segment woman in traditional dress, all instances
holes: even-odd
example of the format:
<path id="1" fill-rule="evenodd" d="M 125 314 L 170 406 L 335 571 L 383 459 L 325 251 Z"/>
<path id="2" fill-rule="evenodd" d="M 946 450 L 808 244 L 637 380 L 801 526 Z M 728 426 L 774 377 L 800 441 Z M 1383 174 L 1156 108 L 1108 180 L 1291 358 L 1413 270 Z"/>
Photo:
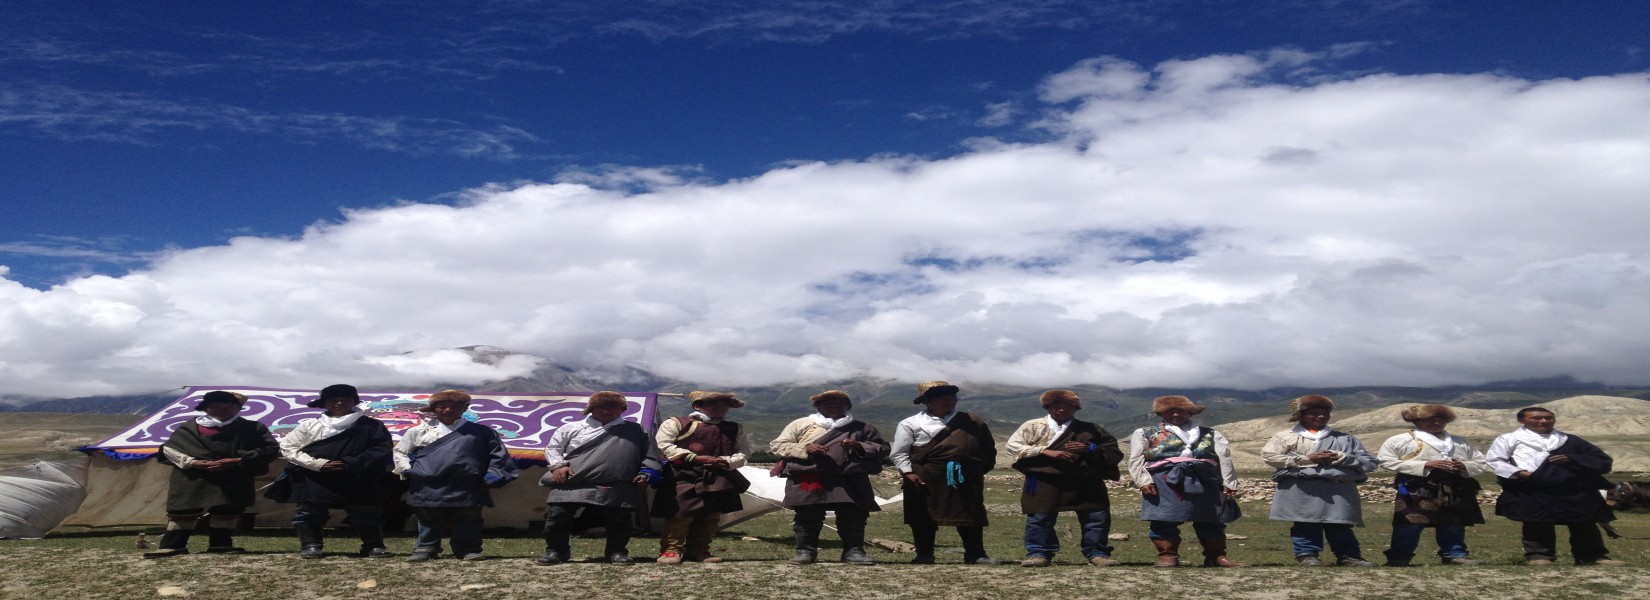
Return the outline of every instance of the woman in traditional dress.
<path id="1" fill-rule="evenodd" d="M 1238 482 L 1227 439 L 1219 432 L 1194 422 L 1191 417 L 1205 410 L 1184 396 L 1162 396 L 1153 400 L 1153 412 L 1162 419 L 1159 424 L 1135 430 L 1130 436 L 1128 466 L 1131 478 L 1142 494 L 1141 520 L 1150 521 L 1148 535 L 1157 551 L 1156 567 L 1174 567 L 1179 565 L 1180 525 L 1190 521 L 1203 549 L 1205 566 L 1230 567 L 1246 566 L 1227 558 L 1226 524 L 1237 517 L 1228 507 L 1228 500 L 1235 496 Z"/>
<path id="2" fill-rule="evenodd" d="M 1484 455 L 1465 439 L 1448 433 L 1446 427 L 1457 418 L 1454 411 L 1446 405 L 1414 405 L 1403 411 L 1402 418 L 1415 426 L 1415 430 L 1390 437 L 1381 447 L 1378 456 L 1382 468 L 1397 472 L 1391 546 L 1386 552 L 1386 566 L 1409 566 L 1424 529 L 1433 526 L 1442 562 L 1446 565 L 1472 565 L 1480 562 L 1471 558 L 1466 543 L 1466 526 L 1485 523 L 1477 500 L 1480 484 L 1473 478 L 1490 470 Z"/>
<path id="3" fill-rule="evenodd" d="M 1374 567 L 1374 563 L 1364 559 L 1353 527 L 1363 525 L 1360 496 L 1357 487 L 1379 465 L 1354 436 L 1330 428 L 1328 424 L 1334 402 L 1322 395 L 1306 395 L 1290 402 L 1291 422 L 1298 423 L 1292 429 L 1276 433 L 1261 450 L 1261 459 L 1276 469 L 1273 478 L 1277 485 L 1271 509 L 1270 519 L 1293 522 L 1290 532 L 1294 555 L 1300 566 L 1322 566 L 1319 554 L 1326 538 L 1339 566 Z"/>

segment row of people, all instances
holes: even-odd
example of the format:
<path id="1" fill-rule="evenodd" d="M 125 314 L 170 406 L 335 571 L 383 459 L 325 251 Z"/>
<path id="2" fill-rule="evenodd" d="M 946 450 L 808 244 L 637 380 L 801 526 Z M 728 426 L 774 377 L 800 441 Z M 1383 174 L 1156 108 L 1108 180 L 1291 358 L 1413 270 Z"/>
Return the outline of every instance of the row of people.
<path id="1" fill-rule="evenodd" d="M 322 531 L 333 509 L 342 509 L 361 538 L 360 556 L 389 557 L 382 540 L 383 504 L 377 476 L 389 467 L 408 482 L 407 503 L 417 511 L 418 539 L 409 560 L 426 561 L 441 554 L 441 527 L 450 521 L 452 554 L 467 560 L 482 560 L 481 509 L 493 505 L 489 490 L 517 479 L 518 471 L 495 431 L 462 418 L 471 401 L 464 391 L 448 390 L 432 395 L 423 409 L 433 416 L 392 446 L 387 428 L 358 409 L 359 393 L 350 385 L 333 385 L 308 405 L 324 414 L 304 421 L 277 444 L 264 425 L 237 417 L 247 398 L 230 392 L 209 392 L 195 407 L 206 414 L 180 426 L 162 448 L 160 459 L 172 466 L 167 529 L 151 559 L 183 553 L 199 519 L 207 518 L 208 552 L 236 552 L 230 532 L 253 499 L 253 481 L 279 455 L 290 463 L 265 496 L 296 505 L 293 520 L 304 559 L 324 557 Z M 1294 555 L 1301 566 L 1316 566 L 1326 541 L 1337 565 L 1368 566 L 1352 528 L 1363 524 L 1357 485 L 1379 466 L 1396 472 L 1397 495 L 1387 565 L 1409 565 L 1425 528 L 1433 527 L 1444 564 L 1473 564 L 1465 543 L 1465 527 L 1483 522 L 1475 476 L 1494 470 L 1503 488 L 1496 512 L 1522 523 L 1525 557 L 1532 564 L 1551 564 L 1556 557 L 1555 524 L 1568 524 L 1576 563 L 1613 565 L 1595 525 L 1614 518 L 1596 491 L 1605 487 L 1611 459 L 1594 445 L 1554 429 L 1554 414 L 1543 408 L 1519 411 L 1520 429 L 1496 439 L 1487 455 L 1445 429 L 1456 416 L 1446 405 L 1416 405 L 1402 415 L 1416 430 L 1391 437 L 1373 457 L 1355 437 L 1329 427 L 1333 400 L 1312 394 L 1290 402 L 1292 428 L 1270 438 L 1260 452 L 1277 482 L 1270 518 L 1289 522 Z M 794 513 L 795 564 L 815 563 L 826 512 L 834 512 L 846 564 L 874 564 L 863 546 L 868 513 L 880 510 L 870 480 L 890 460 L 901 475 L 905 523 L 911 528 L 918 564 L 933 564 L 938 527 L 956 527 L 967 564 L 997 564 L 984 548 L 984 476 L 997 462 L 996 444 L 984 419 L 958 410 L 958 387 L 938 381 L 921 384 L 913 401 L 924 408 L 898 424 L 891 445 L 874 426 L 853 418 L 851 396 L 837 389 L 810 397 L 814 413 L 789 423 L 768 447 L 781 458 L 769 474 L 786 479 L 783 505 Z M 717 562 L 709 547 L 722 515 L 742 509 L 740 496 L 751 484 L 739 471 L 752 450 L 749 437 L 727 414 L 745 404 L 731 393 L 690 393 L 691 414 L 663 420 L 653 436 L 621 417 L 629 403 L 621 393 L 600 391 L 588 398 L 584 419 L 559 427 L 547 444 L 545 552 L 536 562 L 550 566 L 567 560 L 575 511 L 589 509 L 607 524 L 606 559 L 614 564 L 633 564 L 628 549 L 635 511 L 644 508 L 644 485 L 660 486 L 649 513 L 664 520 L 658 563 Z M 1024 481 L 1020 499 L 1027 567 L 1049 566 L 1061 547 L 1054 528 L 1059 513 L 1074 512 L 1081 528 L 1080 548 L 1090 565 L 1113 566 L 1108 480 L 1119 480 L 1124 453 L 1105 428 L 1075 418 L 1082 400 L 1071 390 L 1050 390 L 1038 399 L 1048 416 L 1025 422 L 1005 445 Z M 1161 422 L 1132 432 L 1125 464 L 1142 497 L 1142 513 L 1161 568 L 1179 565 L 1180 526 L 1189 523 L 1202 546 L 1205 566 L 1242 567 L 1227 556 L 1225 525 L 1239 518 L 1235 465 L 1225 436 L 1193 420 L 1204 409 L 1183 396 L 1163 396 L 1152 403 Z"/>

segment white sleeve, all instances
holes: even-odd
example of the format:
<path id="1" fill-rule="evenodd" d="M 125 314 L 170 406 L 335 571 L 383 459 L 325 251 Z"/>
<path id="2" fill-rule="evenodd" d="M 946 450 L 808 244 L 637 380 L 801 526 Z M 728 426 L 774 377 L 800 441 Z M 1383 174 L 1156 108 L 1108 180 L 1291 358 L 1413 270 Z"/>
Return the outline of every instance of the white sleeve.
<path id="1" fill-rule="evenodd" d="M 1214 434 L 1214 449 L 1220 461 L 1221 477 L 1225 488 L 1237 490 L 1239 482 L 1236 472 L 1234 460 L 1231 454 L 1228 440 L 1217 430 Z"/>
<path id="2" fill-rule="evenodd" d="M 738 433 L 735 442 L 735 451 L 732 455 L 725 457 L 728 462 L 729 469 L 739 469 L 747 464 L 748 456 L 751 450 L 751 442 L 742 423 L 740 424 Z"/>
<path id="3" fill-rule="evenodd" d="M 1384 442 L 1379 450 L 1377 458 L 1382 468 L 1403 474 L 1424 477 L 1429 474 L 1430 469 L 1425 466 L 1426 460 L 1422 459 L 1405 460 L 1403 458 L 1413 446 L 1415 439 L 1406 434 L 1401 434 L 1389 438 Z M 1424 448 L 1422 454 L 1417 457 L 1425 455 Z"/>
<path id="4" fill-rule="evenodd" d="M 1493 441 L 1485 455 L 1485 460 L 1489 467 L 1499 477 L 1511 479 L 1517 473 L 1523 470 L 1514 463 L 1512 459 L 1513 446 L 1510 436 L 1504 435 L 1498 437 Z"/>
<path id="5" fill-rule="evenodd" d="M 290 464 L 296 465 L 314 471 L 320 471 L 329 460 L 313 457 L 300 450 L 313 441 L 322 427 L 319 421 L 315 419 L 301 421 L 295 429 L 280 440 L 280 446 L 282 457 Z"/>
<path id="6" fill-rule="evenodd" d="M 1041 420 L 1032 420 L 1024 423 L 1011 434 L 1005 445 L 1007 452 L 1016 459 L 1022 459 L 1037 455 L 1048 448 L 1047 444 L 1039 445 L 1044 432 L 1040 431 L 1034 434 L 1033 431 L 1038 429 Z"/>
<path id="7" fill-rule="evenodd" d="M 1154 482 L 1145 467 L 1145 462 L 1143 453 L 1145 449 L 1145 437 L 1142 429 L 1137 429 L 1130 433 L 1127 463 L 1127 468 L 1136 489 Z"/>
<path id="8" fill-rule="evenodd" d="M 197 459 L 179 451 L 169 448 L 163 446 L 161 449 L 166 459 L 177 468 L 181 470 L 187 470 Z"/>
<path id="9" fill-rule="evenodd" d="M 569 440 L 572 436 L 574 425 L 568 425 L 557 429 L 553 434 L 544 451 L 547 464 L 547 469 L 552 471 L 564 466 L 568 466 L 569 462 L 565 458 L 565 450 Z"/>
<path id="10" fill-rule="evenodd" d="M 915 436 L 906 422 L 902 420 L 896 427 L 894 440 L 890 450 L 890 458 L 897 470 L 902 474 L 912 472 L 910 456 L 914 443 Z"/>

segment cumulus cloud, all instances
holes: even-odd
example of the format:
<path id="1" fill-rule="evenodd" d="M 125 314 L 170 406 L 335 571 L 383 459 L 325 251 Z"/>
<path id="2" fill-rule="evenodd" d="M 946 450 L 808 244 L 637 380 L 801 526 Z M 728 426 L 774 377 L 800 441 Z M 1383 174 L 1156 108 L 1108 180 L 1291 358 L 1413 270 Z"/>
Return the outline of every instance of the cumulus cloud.
<path id="1" fill-rule="evenodd" d="M 648 165 L 568 175 L 556 182 L 488 186 L 466 191 L 452 204 L 408 204 L 353 212 L 290 239 L 241 237 L 224 246 L 175 250 L 122 277 L 91 276 L 39 291 L 0 278 L 0 393 L 50 395 L 146 391 L 199 382 L 313 386 L 343 379 L 368 384 L 497 379 L 529 372 L 533 359 L 480 364 L 449 348 L 485 343 L 573 365 L 639 365 L 666 376 L 720 385 L 810 382 L 857 376 L 1049 385 L 1096 383 L 1120 386 L 1432 385 L 1559 375 L 1619 383 L 1642 382 L 1642 359 L 1650 349 L 1650 241 L 1646 240 L 1650 153 L 1650 78 L 1644 74 L 1538 81 L 1490 75 L 1330 75 L 1312 70 L 1310 55 L 1217 55 L 1144 66 L 1113 58 L 1096 58 L 1049 77 L 1041 88 L 1044 143 L 977 143 L 959 156 L 787 164 L 750 179 L 712 183 Z"/>

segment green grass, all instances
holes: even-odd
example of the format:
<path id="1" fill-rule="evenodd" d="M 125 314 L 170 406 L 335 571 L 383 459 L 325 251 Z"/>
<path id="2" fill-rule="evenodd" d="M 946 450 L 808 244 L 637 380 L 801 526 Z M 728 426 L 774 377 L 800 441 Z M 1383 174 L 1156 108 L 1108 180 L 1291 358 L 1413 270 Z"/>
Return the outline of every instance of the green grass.
<path id="1" fill-rule="evenodd" d="M 1249 539 L 1231 541 L 1232 558 L 1255 566 L 1237 570 L 1149 568 L 1155 557 L 1138 517 L 1138 495 L 1121 489 L 1113 494 L 1114 533 L 1130 534 L 1131 540 L 1112 542 L 1124 567 L 1103 570 L 1083 565 L 1076 547 L 1076 520 L 1066 515 L 1057 527 L 1065 547 L 1054 568 L 1033 570 L 1013 566 L 1023 555 L 1017 481 L 996 478 L 987 484 L 992 523 L 986 538 L 989 553 L 1009 564 L 999 567 L 964 567 L 953 530 L 941 530 L 938 567 L 900 565 L 910 557 L 873 549 L 878 567 L 853 567 L 831 563 L 796 568 L 782 562 L 792 554 L 789 513 L 775 512 L 724 531 L 712 546 L 728 563 L 671 567 L 647 562 L 657 551 L 656 537 L 636 537 L 629 549 L 644 562 L 631 568 L 579 562 L 543 568 L 530 563 L 544 549 L 541 538 L 522 532 L 497 531 L 488 533 L 487 552 L 494 560 L 478 563 L 441 560 L 414 565 L 400 559 L 370 560 L 343 555 L 358 545 L 347 531 L 332 532 L 328 549 L 339 554 L 315 562 L 295 558 L 296 541 L 288 530 L 262 530 L 236 538 L 250 553 L 242 556 L 197 554 L 163 560 L 140 560 L 132 540 L 140 530 L 157 540 L 159 528 L 68 529 L 39 540 L 0 542 L 0 560 L 14 567 L 0 570 L 0 596 L 8 598 L 154 598 L 160 586 L 178 586 L 199 599 L 236 587 L 236 596 L 251 598 L 406 598 L 669 597 L 692 598 L 799 597 L 1034 597 L 1079 593 L 1127 596 L 1158 596 L 1166 586 L 1195 597 L 1278 597 L 1332 594 L 1344 598 L 1387 597 L 1422 588 L 1467 597 L 1530 598 L 1590 597 L 1650 588 L 1650 515 L 1624 514 L 1615 526 L 1626 538 L 1608 541 L 1615 557 L 1635 564 L 1625 568 L 1522 567 L 1517 524 L 1497 517 L 1468 531 L 1473 555 L 1490 563 L 1481 567 L 1446 567 L 1423 560 L 1435 549 L 1429 536 L 1423 538 L 1418 567 L 1403 569 L 1294 568 L 1284 523 L 1267 520 L 1265 502 L 1244 503 L 1246 516 L 1228 530 Z M 1367 527 L 1357 530 L 1366 556 L 1378 562 L 1389 536 L 1390 505 L 1365 503 Z M 866 537 L 910 541 L 898 511 L 873 514 Z M 580 539 L 573 540 L 574 557 L 593 557 L 601 553 L 601 539 Z M 409 534 L 390 538 L 389 549 L 403 555 L 414 545 Z M 834 534 L 826 530 L 821 556 L 833 560 L 839 547 Z M 1198 545 L 1189 540 L 1181 550 L 1188 562 L 1198 562 Z M 367 590 L 357 587 L 370 578 L 375 585 Z M 197 538 L 192 545 L 198 552 L 205 542 Z"/>

